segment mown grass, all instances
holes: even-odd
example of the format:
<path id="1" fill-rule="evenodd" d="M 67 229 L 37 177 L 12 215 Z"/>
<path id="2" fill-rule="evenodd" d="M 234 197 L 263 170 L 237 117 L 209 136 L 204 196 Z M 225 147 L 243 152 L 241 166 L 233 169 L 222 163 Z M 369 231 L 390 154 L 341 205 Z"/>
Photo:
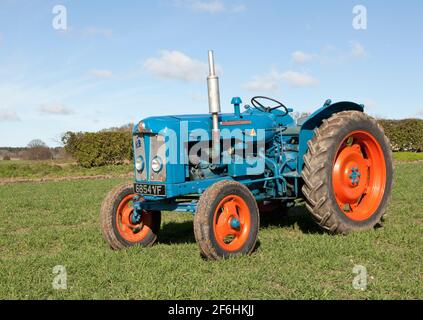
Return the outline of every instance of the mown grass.
<path id="1" fill-rule="evenodd" d="M 159 244 L 144 251 L 136 248 L 125 251 L 111 251 L 101 237 L 98 221 L 100 203 L 111 188 L 125 180 L 120 179 L 93 181 L 53 182 L 0 186 L 0 299 L 236 299 L 423 299 L 423 224 L 422 193 L 423 164 L 397 164 L 392 204 L 384 227 L 374 231 L 334 237 L 319 231 L 303 207 L 295 208 L 288 217 L 280 213 L 264 216 L 259 236 L 260 244 L 252 256 L 216 262 L 208 262 L 201 259 L 193 236 L 191 215 L 163 213 L 163 223 Z M 365 265 L 369 277 L 367 291 L 355 290 L 352 286 L 354 265 Z M 53 269 L 58 264 L 68 268 L 67 290 L 60 291 L 52 289 Z"/>
<path id="2" fill-rule="evenodd" d="M 393 153 L 394 159 L 395 160 L 404 162 L 423 161 L 423 153 L 407 152 L 396 152 L 398 153 Z"/>
<path id="3" fill-rule="evenodd" d="M 26 178 L 30 179 L 43 178 L 57 178 L 66 177 L 85 176 L 108 175 L 116 175 L 131 173 L 133 169 L 133 164 L 97 167 L 93 168 L 85 168 L 74 163 L 53 161 L 0 161 L 0 178 Z"/>

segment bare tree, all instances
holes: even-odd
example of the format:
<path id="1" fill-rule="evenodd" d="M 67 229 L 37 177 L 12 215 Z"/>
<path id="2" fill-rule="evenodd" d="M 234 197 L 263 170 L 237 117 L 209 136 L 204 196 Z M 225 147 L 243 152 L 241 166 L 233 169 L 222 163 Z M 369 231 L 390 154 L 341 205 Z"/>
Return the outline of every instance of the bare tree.
<path id="1" fill-rule="evenodd" d="M 52 154 L 49 148 L 42 140 L 36 139 L 31 141 L 30 141 L 27 146 L 26 158 L 29 160 L 47 160 L 52 159 Z"/>

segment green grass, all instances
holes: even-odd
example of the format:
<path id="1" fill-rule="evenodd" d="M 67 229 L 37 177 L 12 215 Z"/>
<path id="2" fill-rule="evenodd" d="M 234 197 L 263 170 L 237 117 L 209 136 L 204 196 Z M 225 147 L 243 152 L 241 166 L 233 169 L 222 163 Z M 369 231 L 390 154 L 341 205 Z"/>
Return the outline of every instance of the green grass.
<path id="1" fill-rule="evenodd" d="M 395 160 L 403 162 L 404 162 L 423 161 L 423 153 L 405 152 L 398 152 L 393 154 Z"/>
<path id="2" fill-rule="evenodd" d="M 93 168 L 85 168 L 71 162 L 51 161 L 0 161 L 0 179 L 11 179 L 15 178 L 20 179 L 58 178 L 81 176 L 82 177 L 102 175 L 107 175 L 118 176 L 124 174 L 130 173 L 134 170 L 132 164 L 124 165 L 108 166 Z M 404 162 L 423 161 L 423 153 L 400 152 L 398 153 L 394 153 L 394 160 Z"/>
<path id="3" fill-rule="evenodd" d="M 373 231 L 342 236 L 333 236 L 320 232 L 303 207 L 296 208 L 289 217 L 274 214 L 263 217 L 259 235 L 260 245 L 252 256 L 216 262 L 208 262 L 201 259 L 193 235 L 191 215 L 182 214 L 164 214 L 159 243 L 154 247 L 142 250 L 135 248 L 125 251 L 111 251 L 101 237 L 98 221 L 99 207 L 106 193 L 123 179 L 62 182 L 34 183 L 0 186 L 0 299 L 181 299 L 407 299 L 423 299 L 423 212 L 422 205 L 423 183 L 423 163 L 397 165 L 392 203 L 384 227 Z M 53 268 L 56 264 L 66 266 L 68 274 L 68 289 L 64 291 L 52 290 Z M 365 266 L 369 274 L 367 291 L 353 290 L 353 267 L 357 264 Z"/>
<path id="4" fill-rule="evenodd" d="M 107 175 L 118 175 L 132 172 L 133 165 L 122 165 L 108 166 L 93 168 L 85 168 L 73 163 L 50 161 L 0 161 L 0 178 L 26 178 L 30 179 L 43 178 L 56 178 L 67 177 L 84 176 Z"/>

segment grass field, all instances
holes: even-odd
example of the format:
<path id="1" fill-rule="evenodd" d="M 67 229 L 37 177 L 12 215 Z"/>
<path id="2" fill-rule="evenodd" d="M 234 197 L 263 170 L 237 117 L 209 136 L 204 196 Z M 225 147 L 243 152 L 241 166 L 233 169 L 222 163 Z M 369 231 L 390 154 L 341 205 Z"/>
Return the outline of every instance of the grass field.
<path id="1" fill-rule="evenodd" d="M 87 176 L 110 175 L 115 176 L 130 173 L 133 171 L 133 164 L 108 166 L 89 168 L 85 168 L 71 162 L 49 161 L 0 161 L 0 179 L 21 178 L 35 179 L 42 178 L 55 178 L 70 177 Z"/>
<path id="2" fill-rule="evenodd" d="M 49 179 L 71 177 L 83 177 L 107 175 L 115 177 L 133 172 L 133 164 L 107 166 L 92 168 L 84 168 L 72 162 L 50 161 L 0 161 L 0 183 L 4 180 L 17 179 L 21 178 L 28 179 Z M 394 153 L 394 160 L 400 162 L 408 162 L 423 161 L 423 153 L 400 152 L 398 153 Z"/>
<path id="3" fill-rule="evenodd" d="M 110 251 L 101 236 L 98 221 L 100 203 L 110 188 L 125 181 L 121 179 L 13 184 L 0 187 L 0 299 L 181 299 L 407 299 L 423 299 L 423 163 L 397 164 L 395 172 L 395 190 L 385 226 L 374 231 L 343 236 L 331 236 L 320 232 L 303 207 L 291 210 L 288 216 L 277 214 L 264 216 L 259 236 L 260 244 L 253 256 L 215 262 L 206 262 L 201 259 L 193 235 L 191 215 L 182 214 L 164 214 L 158 245 L 146 250 L 133 249 L 118 252 Z M 368 288 L 363 291 L 353 289 L 354 265 L 364 265 L 368 272 Z M 67 290 L 53 290 L 52 283 L 54 278 L 53 269 L 58 264 L 67 268 Z"/>
<path id="4" fill-rule="evenodd" d="M 393 154 L 394 158 L 394 160 L 404 162 L 423 161 L 423 153 L 405 152 L 398 152 Z"/>

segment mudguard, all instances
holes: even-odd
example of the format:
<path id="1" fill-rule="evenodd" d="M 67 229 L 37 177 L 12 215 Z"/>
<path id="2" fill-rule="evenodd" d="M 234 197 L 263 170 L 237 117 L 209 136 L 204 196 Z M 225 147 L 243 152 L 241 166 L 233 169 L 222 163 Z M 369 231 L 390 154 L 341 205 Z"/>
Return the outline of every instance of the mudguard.
<path id="1" fill-rule="evenodd" d="M 332 100 L 327 100 L 322 108 L 319 109 L 307 118 L 305 122 L 301 126 L 299 138 L 299 151 L 297 168 L 298 174 L 301 174 L 304 164 L 303 156 L 307 153 L 308 149 L 308 141 L 314 137 L 314 130 L 319 127 L 322 123 L 324 119 L 330 118 L 333 114 L 338 113 L 344 111 L 357 111 L 364 112 L 364 105 L 360 105 L 352 102 L 340 102 L 332 104 Z"/>

